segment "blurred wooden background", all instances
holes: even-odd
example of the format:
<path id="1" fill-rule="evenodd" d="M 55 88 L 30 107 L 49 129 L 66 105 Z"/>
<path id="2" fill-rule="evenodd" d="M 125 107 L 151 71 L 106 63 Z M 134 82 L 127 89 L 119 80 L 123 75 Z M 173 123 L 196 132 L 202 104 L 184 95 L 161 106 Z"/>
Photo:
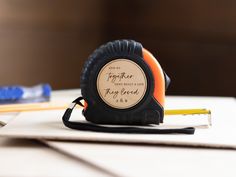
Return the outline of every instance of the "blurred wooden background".
<path id="1" fill-rule="evenodd" d="M 83 62 L 91 52 L 101 44 L 111 40 L 125 38 L 134 39 L 140 42 L 158 58 L 163 68 L 172 79 L 172 84 L 167 94 L 184 95 L 235 96 L 236 84 L 235 78 L 236 74 L 235 68 L 236 64 L 236 1 L 228 0 L 223 1 L 207 0 L 203 1 L 195 0 L 144 0 L 122 0 L 116 1 L 102 0 L 98 1 L 90 0 L 59 0 L 55 1 L 45 0 L 0 0 L 0 85 L 13 84 L 33 85 L 42 82 L 48 82 L 56 89 L 79 88 L 79 77 Z"/>
<path id="2" fill-rule="evenodd" d="M 79 79 L 81 67 L 83 62 L 92 51 L 101 43 L 103 10 L 102 4 L 98 1 L 88 0 L 84 1 L 68 0 L 59 0 L 55 1 L 47 0 L 0 0 L 0 85 L 11 84 L 17 84 L 30 85 L 42 82 L 48 82 L 56 89 L 79 87 Z"/>

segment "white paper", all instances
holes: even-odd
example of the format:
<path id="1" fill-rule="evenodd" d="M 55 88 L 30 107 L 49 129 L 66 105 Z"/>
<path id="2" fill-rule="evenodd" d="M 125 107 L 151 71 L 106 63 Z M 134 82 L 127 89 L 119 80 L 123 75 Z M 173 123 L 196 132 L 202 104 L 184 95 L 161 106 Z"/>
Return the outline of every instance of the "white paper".
<path id="1" fill-rule="evenodd" d="M 48 140 L 43 142 L 55 149 L 59 149 L 70 155 L 84 159 L 101 167 L 111 171 L 124 177 L 144 177 L 142 176 L 154 177 L 158 176 L 165 177 L 174 177 L 172 176 L 189 177 L 209 176 L 220 177 L 224 176 L 231 177 L 235 177 L 236 175 L 235 167 L 236 159 L 236 152 L 232 150 L 211 149 L 191 148 L 183 148 L 163 146 L 127 145 L 89 143 L 72 142 L 52 141 Z"/>
<path id="2" fill-rule="evenodd" d="M 83 163 L 86 162 L 78 159 L 80 158 L 72 158 L 65 155 L 57 152 L 37 141 L 27 140 L 18 140 L 14 139 L 0 138 L 0 176 L 3 177 L 61 177 L 78 176 L 89 177 L 94 176 L 98 177 L 111 176 L 95 168 L 88 163 Z"/>
<path id="3" fill-rule="evenodd" d="M 235 98 L 195 97 L 168 97 L 166 103 L 168 108 L 207 108 L 212 109 L 213 127 L 209 129 L 197 129 L 194 135 L 159 135 L 161 134 L 153 135 L 145 135 L 123 134 L 101 133 L 90 132 L 74 130 L 68 128 L 64 126 L 61 119 L 64 112 L 64 110 L 26 112 L 22 113 L 14 119 L 10 121 L 7 125 L 0 129 L 0 136 L 27 138 L 47 139 L 56 140 L 75 140 L 82 141 L 105 142 L 139 143 L 144 144 L 165 144 L 172 145 L 195 146 L 220 147 L 221 148 L 236 148 L 236 108 Z M 81 110 L 78 109 L 73 112 L 73 119 L 84 121 L 84 118 L 81 114 Z M 169 117 L 166 117 L 166 122 L 174 122 L 175 120 Z"/>

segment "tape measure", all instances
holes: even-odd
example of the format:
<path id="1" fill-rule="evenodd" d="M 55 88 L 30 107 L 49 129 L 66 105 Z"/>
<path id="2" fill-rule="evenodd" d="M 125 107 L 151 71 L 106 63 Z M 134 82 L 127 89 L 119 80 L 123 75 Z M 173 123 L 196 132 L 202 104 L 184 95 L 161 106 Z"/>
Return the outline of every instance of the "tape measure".
<path id="1" fill-rule="evenodd" d="M 165 98 L 165 92 L 170 83 L 170 79 L 165 72 L 164 72 L 156 58 L 138 42 L 131 40 L 116 40 L 101 46 L 90 55 L 83 68 L 80 81 L 82 97 L 77 98 L 66 111 L 63 117 L 63 122 L 67 127 L 80 130 L 117 133 L 134 133 L 155 134 L 178 133 L 193 134 L 195 129 L 191 127 L 178 129 L 153 129 L 136 127 L 136 125 L 143 126 L 147 126 L 151 124 L 158 124 L 163 123 Z M 83 114 L 88 123 L 75 122 L 69 121 L 72 111 L 76 105 L 76 103 L 84 107 Z M 97 124 L 127 125 L 130 127 L 124 126 L 112 127 L 102 126 Z M 84 99 L 84 104 L 81 103 L 82 99 Z"/>

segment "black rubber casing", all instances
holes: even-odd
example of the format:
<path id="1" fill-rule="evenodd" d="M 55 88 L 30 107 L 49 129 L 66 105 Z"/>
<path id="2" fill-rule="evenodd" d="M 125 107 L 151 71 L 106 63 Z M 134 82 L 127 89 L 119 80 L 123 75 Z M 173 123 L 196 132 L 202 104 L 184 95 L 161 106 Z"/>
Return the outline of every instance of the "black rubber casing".
<path id="1" fill-rule="evenodd" d="M 83 68 L 81 76 L 81 90 L 83 98 L 87 102 L 88 106 L 83 112 L 86 119 L 91 122 L 98 124 L 112 124 L 135 125 L 139 125 L 158 124 L 163 122 L 164 110 L 162 106 L 155 100 L 153 96 L 154 88 L 154 79 L 153 74 L 143 59 L 142 50 L 142 45 L 136 41 L 130 40 L 117 40 L 103 45 L 97 49 L 90 55 Z M 147 81 L 147 90 L 142 100 L 136 105 L 130 108 L 124 109 L 117 109 L 110 106 L 105 103 L 100 97 L 97 90 L 97 78 L 98 74 L 103 66 L 109 62 L 115 59 L 121 59 L 119 58 L 132 60 L 136 63 L 142 68 L 146 75 Z"/>

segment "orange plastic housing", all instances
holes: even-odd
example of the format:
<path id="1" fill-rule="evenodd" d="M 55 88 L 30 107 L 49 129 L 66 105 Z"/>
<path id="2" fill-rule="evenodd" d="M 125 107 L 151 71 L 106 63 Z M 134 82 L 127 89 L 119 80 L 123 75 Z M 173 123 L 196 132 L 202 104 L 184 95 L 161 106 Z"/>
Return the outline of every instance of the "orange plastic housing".
<path id="1" fill-rule="evenodd" d="M 85 100 L 84 102 L 84 110 L 86 110 L 88 106 L 87 102 Z"/>
<path id="2" fill-rule="evenodd" d="M 154 98 L 163 106 L 164 109 L 165 97 L 165 83 L 164 74 L 162 69 L 159 63 L 156 59 L 149 51 L 144 48 L 142 49 L 143 57 L 144 61 L 145 61 L 151 70 L 152 74 L 153 72 L 154 82 L 154 92 L 153 94 Z"/>

